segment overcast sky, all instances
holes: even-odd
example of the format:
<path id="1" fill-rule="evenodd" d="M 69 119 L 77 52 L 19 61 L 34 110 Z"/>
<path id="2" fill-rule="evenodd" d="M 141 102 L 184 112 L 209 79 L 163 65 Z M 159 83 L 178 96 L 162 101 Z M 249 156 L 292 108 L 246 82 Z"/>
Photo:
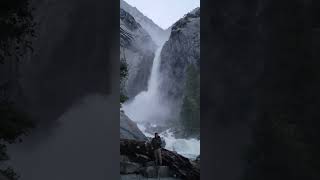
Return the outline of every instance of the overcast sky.
<path id="1" fill-rule="evenodd" d="M 200 0 L 124 0 L 128 3 L 134 7 L 136 7 L 140 11 L 146 16 L 153 20 L 156 24 L 165 29 L 169 27 L 178 20 L 183 17 L 183 16 L 197 7 L 200 7 Z"/>

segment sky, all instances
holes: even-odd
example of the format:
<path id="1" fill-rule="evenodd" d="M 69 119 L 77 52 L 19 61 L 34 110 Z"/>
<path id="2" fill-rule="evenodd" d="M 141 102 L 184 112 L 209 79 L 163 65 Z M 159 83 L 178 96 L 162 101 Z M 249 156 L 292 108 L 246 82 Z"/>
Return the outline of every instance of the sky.
<path id="1" fill-rule="evenodd" d="M 189 12 L 198 7 L 200 7 L 200 0 L 125 0 L 126 2 L 134 7 L 135 7 L 146 16 L 153 20 L 156 24 L 160 26 L 161 28 L 166 29 L 169 27 Z"/>

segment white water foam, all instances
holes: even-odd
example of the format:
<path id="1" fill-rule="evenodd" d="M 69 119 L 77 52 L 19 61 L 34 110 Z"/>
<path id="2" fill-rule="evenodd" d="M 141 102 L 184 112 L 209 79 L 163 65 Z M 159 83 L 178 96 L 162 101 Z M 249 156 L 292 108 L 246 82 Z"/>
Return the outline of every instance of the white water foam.
<path id="1" fill-rule="evenodd" d="M 159 135 L 162 137 L 163 137 L 166 143 L 166 144 L 165 148 L 169 150 L 174 151 L 190 159 L 196 159 L 200 154 L 200 140 L 192 138 L 190 139 L 177 139 L 175 138 L 173 133 L 169 129 Z"/>
<path id="2" fill-rule="evenodd" d="M 167 149 L 171 151 L 174 151 L 183 156 L 193 160 L 197 158 L 200 154 L 200 140 L 192 138 L 189 139 L 175 138 L 173 132 L 169 129 L 165 131 L 161 133 L 160 132 L 160 137 L 161 137 L 165 140 L 166 144 L 165 149 Z M 146 131 L 146 127 L 143 125 L 138 123 L 138 126 L 139 128 L 146 136 L 151 138 L 155 136 Z"/>

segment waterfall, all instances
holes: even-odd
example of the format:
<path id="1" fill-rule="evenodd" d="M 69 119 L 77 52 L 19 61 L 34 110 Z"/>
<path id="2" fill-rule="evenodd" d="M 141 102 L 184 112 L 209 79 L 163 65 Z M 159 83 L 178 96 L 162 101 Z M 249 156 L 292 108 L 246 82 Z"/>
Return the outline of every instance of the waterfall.
<path id="1" fill-rule="evenodd" d="M 163 45 L 163 43 L 156 51 L 149 80 L 148 83 L 148 87 L 146 91 L 142 91 L 132 100 L 127 103 L 123 104 L 123 109 L 127 115 L 129 117 L 133 120 L 137 122 L 143 123 L 148 122 L 153 122 L 159 124 L 163 120 L 164 120 L 171 110 L 165 106 L 164 106 L 163 102 L 160 97 L 159 89 L 160 75 L 159 69 L 161 58 L 161 52 Z"/>
<path id="2" fill-rule="evenodd" d="M 151 123 L 153 127 L 159 126 L 164 123 L 165 119 L 170 115 L 170 106 L 167 105 L 161 95 L 159 89 L 161 78 L 159 68 L 161 60 L 161 53 L 164 42 L 156 51 L 148 84 L 147 90 L 140 93 L 131 100 L 123 104 L 123 109 L 127 116 L 137 123 L 140 130 L 148 137 L 153 137 L 153 135 L 147 132 L 146 129 L 145 123 Z M 172 132 L 168 129 L 160 133 L 160 136 L 165 140 L 166 144 L 166 149 L 173 151 L 175 151 L 184 156 L 191 159 L 195 159 L 200 153 L 200 140 L 196 139 L 179 139 L 175 138 Z"/>

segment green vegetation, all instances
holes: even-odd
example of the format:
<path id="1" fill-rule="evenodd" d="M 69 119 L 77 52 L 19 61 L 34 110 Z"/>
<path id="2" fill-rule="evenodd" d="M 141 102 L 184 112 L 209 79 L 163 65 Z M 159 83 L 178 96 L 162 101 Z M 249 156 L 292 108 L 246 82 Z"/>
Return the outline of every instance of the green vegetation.
<path id="1" fill-rule="evenodd" d="M 180 115 L 182 124 L 184 127 L 187 135 L 198 135 L 200 132 L 200 74 L 199 69 L 193 65 L 189 65 L 187 68 L 186 72 L 185 93 L 184 95 L 182 107 Z"/>
<path id="2" fill-rule="evenodd" d="M 124 57 L 120 59 L 120 103 L 126 102 L 125 101 L 129 98 L 126 95 L 124 88 L 126 79 L 127 79 L 128 75 L 128 66 L 126 62 L 126 58 Z"/>

